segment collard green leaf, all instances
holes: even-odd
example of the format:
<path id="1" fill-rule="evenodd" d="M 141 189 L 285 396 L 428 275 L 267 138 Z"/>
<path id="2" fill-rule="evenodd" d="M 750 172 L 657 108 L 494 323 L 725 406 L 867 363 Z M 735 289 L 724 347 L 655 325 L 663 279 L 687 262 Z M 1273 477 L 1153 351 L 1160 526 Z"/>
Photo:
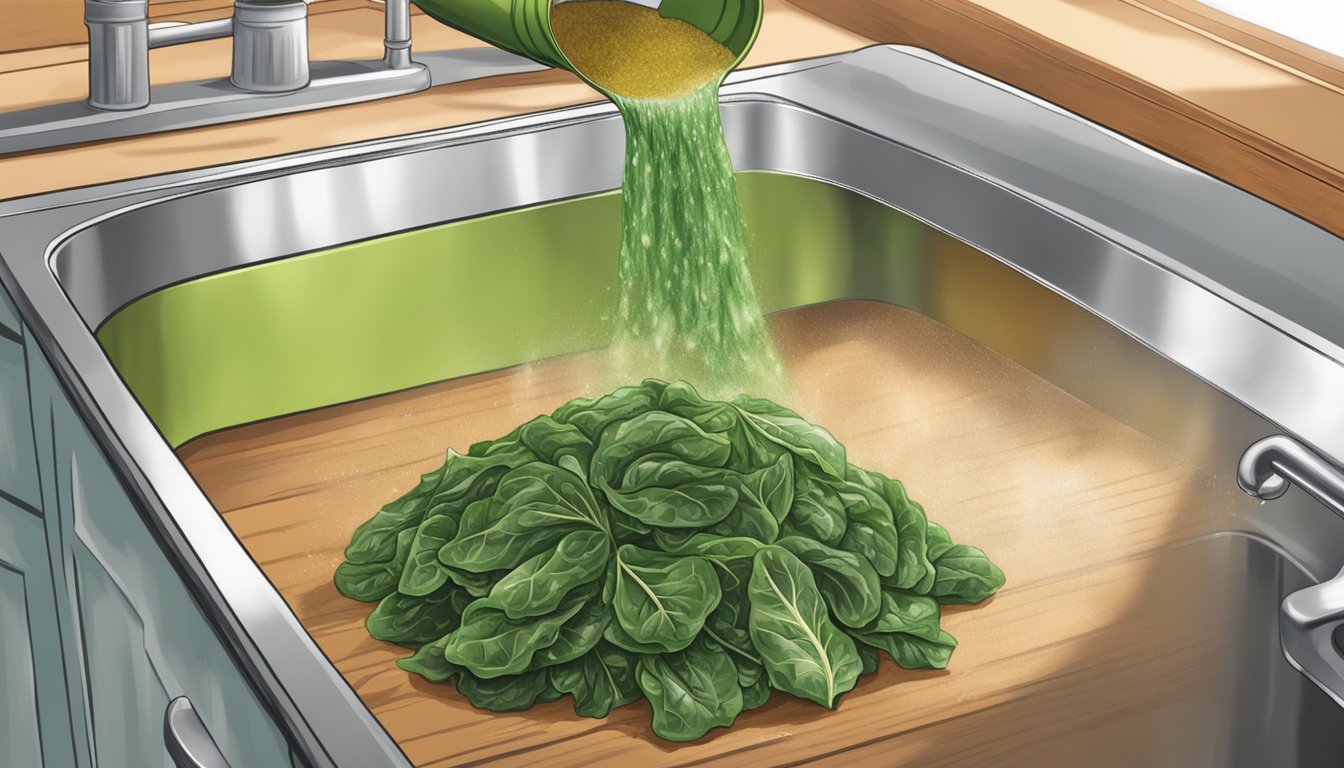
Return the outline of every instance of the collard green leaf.
<path id="1" fill-rule="evenodd" d="M 762 436 L 817 467 L 824 473 L 838 480 L 844 480 L 847 464 L 844 449 L 828 431 L 803 419 L 796 413 L 768 400 L 741 396 L 732 401 L 744 417 L 746 424 Z"/>
<path id="2" fill-rule="evenodd" d="M 996 593 L 1003 586 L 1005 579 L 1003 572 L 989 560 L 983 551 L 975 547 L 964 545 L 953 545 L 935 561 L 936 575 L 931 593 L 943 604 L 979 603 Z"/>
<path id="3" fill-rule="evenodd" d="M 418 526 L 410 548 L 406 564 L 400 576 L 398 591 L 408 596 L 421 596 L 428 595 L 439 589 L 450 578 L 447 569 L 438 559 L 438 550 L 456 535 L 458 522 L 455 517 L 448 515 L 430 515 Z"/>
<path id="4" fill-rule="evenodd" d="M 462 613 L 473 598 L 456 585 L 446 584 L 428 596 L 409 596 L 396 591 L 383 598 L 364 623 L 374 639 L 406 645 L 417 646 L 439 639 L 459 626 Z"/>
<path id="5" fill-rule="evenodd" d="M 632 637 L 615 618 L 613 613 L 612 619 L 608 622 L 603 635 L 604 640 L 622 649 L 635 654 L 645 654 L 656 655 L 664 652 L 664 647 L 660 644 L 641 642 Z"/>
<path id="6" fill-rule="evenodd" d="M 672 556 L 626 544 L 617 551 L 617 574 L 613 606 L 619 627 L 637 644 L 657 646 L 667 653 L 686 648 L 703 627 L 705 619 L 718 604 L 721 596 L 721 589 L 713 568 L 705 558 L 698 556 Z"/>
<path id="7" fill-rule="evenodd" d="M 638 656 L 604 642 L 599 644 L 592 651 L 573 661 L 550 669 L 550 682 L 557 690 L 573 695 L 575 713 L 581 716 L 599 718 L 606 717 L 613 709 L 636 701 L 643 696 L 636 679 Z"/>
<path id="8" fill-rule="evenodd" d="M 462 667 L 448 662 L 444 655 L 443 649 L 446 642 L 446 637 L 423 646 L 411 657 L 397 660 L 397 665 L 404 670 L 420 675 L 431 682 L 443 682 L 464 671 Z"/>
<path id="9" fill-rule="evenodd" d="M 763 675 L 749 686 L 742 687 L 743 711 L 754 709 L 764 705 L 768 701 L 771 689 L 767 678 Z"/>
<path id="10" fill-rule="evenodd" d="M 743 711 L 754 709 L 764 704 L 769 697 L 770 689 L 768 677 L 763 666 L 756 661 L 733 654 L 732 658 L 737 672 L 739 686 L 742 690 L 743 704 Z"/>
<path id="11" fill-rule="evenodd" d="M 838 696 L 854 687 L 862 665 L 852 640 L 830 621 L 827 608 L 808 568 L 792 552 L 777 546 L 761 548 L 756 556 L 749 588 L 751 637 L 766 669 L 773 687 L 816 702 L 828 708 L 833 707 Z"/>
<path id="12" fill-rule="evenodd" d="M 932 641 L 905 633 L 855 633 L 855 638 L 866 644 L 886 651 L 898 665 L 908 669 L 941 669 L 946 667 L 957 644 L 954 637 L 944 631 L 939 633 L 938 639 Z"/>
<path id="13" fill-rule="evenodd" d="M 578 398 L 562 406 L 553 413 L 553 418 L 559 422 L 573 424 L 595 443 L 608 425 L 624 422 L 653 409 L 667 384 L 650 378 L 638 386 L 623 387 L 608 395 L 596 399 Z"/>
<path id="14" fill-rule="evenodd" d="M 838 488 L 838 496 L 845 506 L 846 520 L 846 529 L 837 548 L 860 555 L 870 563 L 881 577 L 890 577 L 897 572 L 899 552 L 898 535 L 892 510 L 878 493 L 857 482 L 850 482 Z"/>
<path id="15" fill-rule="evenodd" d="M 652 454 L 646 459 L 630 466 L 620 480 L 620 488 L 604 483 L 599 486 L 612 506 L 629 516 L 647 525 L 668 528 L 701 528 L 723 519 L 733 510 L 738 498 L 735 479 L 723 470 L 715 467 L 705 467 Z"/>
<path id="16" fill-rule="evenodd" d="M 430 503 L 432 493 L 443 479 L 455 454 L 450 450 L 448 463 L 434 471 L 423 475 L 416 487 L 396 500 L 385 505 L 370 519 L 358 527 L 344 553 L 347 561 L 355 565 L 390 561 L 394 557 L 397 537 L 402 531 L 415 528 L 423 520 Z"/>
<path id="17" fill-rule="evenodd" d="M 945 668 L 956 645 L 955 639 L 939 627 L 940 605 L 931 597 L 886 589 L 882 596 L 882 610 L 873 622 L 852 634 L 861 643 L 885 650 L 900 666 L 911 669 Z"/>
<path id="18" fill-rule="evenodd" d="M 449 450 L 443 467 L 423 476 L 417 487 L 396 501 L 386 506 L 357 530 L 345 552 L 346 559 L 353 563 L 368 563 L 388 560 L 392 553 L 395 538 L 400 531 L 417 528 L 430 512 L 457 517 L 468 504 L 493 493 L 498 482 L 509 470 L 535 460 L 535 455 L 525 446 L 520 443 L 499 447 L 488 456 L 465 456 Z"/>
<path id="19" fill-rule="evenodd" d="M 595 594 L 595 588 L 580 588 L 570 592 L 557 610 L 545 615 L 516 620 L 509 619 L 504 611 L 487 598 L 475 601 L 464 611 L 460 627 L 445 638 L 444 655 L 449 662 L 467 668 L 475 677 L 488 678 L 520 674 L 529 668 L 537 651 L 555 643 L 564 624 L 580 610 Z"/>
<path id="20" fill-rule="evenodd" d="M 711 532 L 725 536 L 746 536 L 765 543 L 773 542 L 779 536 L 779 525 L 788 515 L 793 503 L 793 462 L 789 455 L 783 454 L 774 463 L 749 474 L 734 476 L 737 486 L 737 501 L 733 509 L 725 519 L 711 528 Z"/>
<path id="21" fill-rule="evenodd" d="M 813 540 L 795 536 L 780 539 L 777 544 L 793 553 L 810 569 L 816 581 L 817 587 L 833 614 L 841 623 L 853 627 L 863 626 L 877 617 L 881 604 L 881 586 L 877 573 L 866 559 L 852 553 L 832 548 Z"/>
<path id="22" fill-rule="evenodd" d="M 796 478 L 796 491 L 790 513 L 781 526 L 781 535 L 797 535 L 816 540 L 829 546 L 837 546 L 846 532 L 847 521 L 844 504 L 834 490 L 828 486 L 813 482 L 803 473 Z"/>
<path id="23" fill-rule="evenodd" d="M 935 561 L 953 546 L 953 541 L 945 528 L 930 520 L 927 524 L 927 554 L 931 562 Z"/>
<path id="24" fill-rule="evenodd" d="M 669 528 L 703 527 L 723 519 L 732 509 L 738 497 L 734 479 L 723 470 L 730 451 L 730 442 L 721 435 L 704 432 L 691 421 L 660 411 L 649 411 L 604 431 L 592 460 L 591 479 L 613 507 L 648 525 Z"/>
<path id="25" fill-rule="evenodd" d="M 531 668 L 536 669 L 570 662 L 586 654 L 600 642 L 611 619 L 611 612 L 608 606 L 596 599 L 588 599 L 580 610 L 561 626 L 554 643 L 538 650 L 533 657 Z"/>
<path id="26" fill-rule="evenodd" d="M 752 644 L 748 628 L 750 607 L 747 592 L 755 553 L 764 545 L 755 539 L 743 537 L 721 537 L 700 533 L 675 548 L 667 548 L 671 554 L 691 554 L 703 556 L 715 567 L 722 593 L 719 603 L 706 619 L 704 631 L 717 642 L 735 654 L 759 661 Z"/>
<path id="27" fill-rule="evenodd" d="M 715 727 L 725 727 L 731 725 L 743 708 L 742 691 L 738 684 L 737 671 L 728 652 L 710 641 L 698 640 L 683 651 L 640 657 L 637 667 L 637 681 L 653 708 L 653 731 L 661 737 L 673 741 L 689 741 L 699 738 Z"/>
<path id="28" fill-rule="evenodd" d="M 501 570 L 479 573 L 474 573 L 455 568 L 444 566 L 449 580 L 461 587 L 474 597 L 484 597 L 488 595 L 498 581 L 509 572 Z"/>
<path id="29" fill-rule="evenodd" d="M 372 602 L 381 600 L 394 592 L 406 561 L 416 532 L 414 528 L 407 528 L 397 535 L 395 552 L 392 560 L 385 562 L 367 563 L 359 564 L 347 561 L 337 567 L 334 577 L 335 586 L 341 594 L 352 599 L 365 602 Z"/>
<path id="30" fill-rule="evenodd" d="M 927 518 L 921 506 L 909 499 L 903 484 L 876 473 L 864 473 L 880 487 L 883 497 L 893 512 L 897 529 L 899 550 L 897 569 L 887 583 L 897 588 L 927 593 L 934 581 L 934 567 L 928 554 L 927 535 Z"/>
<path id="31" fill-rule="evenodd" d="M 439 559 L 451 567 L 476 573 L 499 569 L 511 569 L 533 556 L 553 548 L 563 537 L 576 530 L 588 529 L 606 532 L 605 517 L 587 484 L 569 471 L 542 462 L 533 462 L 511 471 L 501 479 L 493 496 L 470 505 L 463 514 L 457 536 L 440 549 Z"/>
<path id="32" fill-rule="evenodd" d="M 594 443 L 576 426 L 562 423 L 549 416 L 538 416 L 517 429 L 517 439 L 542 461 L 562 467 L 569 463 L 565 458 L 572 458 L 579 467 L 587 467 L 591 458 Z"/>
<path id="33" fill-rule="evenodd" d="M 937 601 L 931 597 L 892 590 L 887 590 L 882 593 L 882 609 L 873 621 L 861 628 L 861 631 L 871 634 L 904 633 L 929 641 L 937 641 L 941 637 L 940 618 L 941 608 Z"/>
<path id="34" fill-rule="evenodd" d="M 721 434 L 731 442 L 731 449 L 726 466 L 738 472 L 747 473 L 770 466 L 787 452 L 783 447 L 763 436 L 749 424 L 739 408 L 729 403 L 704 399 L 687 382 L 675 382 L 667 385 L 658 401 L 658 409 L 689 420 L 706 432 Z"/>
<path id="35" fill-rule="evenodd" d="M 856 649 L 862 661 L 862 670 L 863 674 L 870 674 L 876 671 L 880 664 L 880 655 L 878 649 L 862 642 L 856 643 Z"/>
<path id="36" fill-rule="evenodd" d="M 548 689 L 548 678 L 544 669 L 514 675 L 486 678 L 476 676 L 465 670 L 459 674 L 457 683 L 458 691 L 464 695 L 473 706 L 497 712 L 523 711 L 534 705 Z"/>
<path id="37" fill-rule="evenodd" d="M 510 620 L 545 614 L 555 610 L 571 589 L 594 580 L 601 574 L 608 560 L 609 540 L 604 532 L 590 529 L 573 531 L 565 536 L 553 550 L 543 552 L 524 562 L 495 584 L 489 594 L 490 601 L 502 609 Z"/>

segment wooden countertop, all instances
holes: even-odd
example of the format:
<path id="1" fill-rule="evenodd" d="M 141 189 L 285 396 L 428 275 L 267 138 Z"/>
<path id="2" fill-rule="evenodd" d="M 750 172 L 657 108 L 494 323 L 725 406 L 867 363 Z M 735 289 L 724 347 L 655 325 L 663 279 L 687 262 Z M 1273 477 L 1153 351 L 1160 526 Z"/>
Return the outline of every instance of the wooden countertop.
<path id="1" fill-rule="evenodd" d="M 1102 414 L 978 343 L 917 313 L 876 302 L 846 301 L 779 313 L 770 319 L 794 386 L 784 402 L 836 434 L 854 463 L 896 476 L 957 541 L 982 546 L 1007 575 L 1007 585 L 991 602 L 945 609 L 943 626 L 961 641 L 946 671 L 908 671 L 885 661 L 875 676 L 865 676 L 833 713 L 783 694 L 695 742 L 678 745 L 651 736 L 647 702 L 619 709 L 603 720 L 576 717 L 568 699 L 516 713 L 496 714 L 474 709 L 449 685 L 430 684 L 393 665 L 410 651 L 371 639 L 362 623 L 373 606 L 339 596 L 331 577 L 354 528 L 441 463 L 445 449 L 493 437 L 576 396 L 599 394 L 593 372 L 605 369 L 595 353 L 559 358 L 245 426 L 196 439 L 178 452 L 198 483 L 320 647 L 416 765 L 594 767 L 837 765 L 884 766 L 1194 765 L 1218 712 L 1218 671 L 1239 635 L 1223 626 L 1230 617 L 1215 598 L 1235 579 L 1236 567 L 1203 545 L 1171 546 L 1196 535 L 1239 527 L 1237 493 L 1184 461 L 1176 452 Z"/>
<path id="2" fill-rule="evenodd" d="M 0 158 L 0 199 L 304 150 L 440 128 L 595 101 L 601 96 L 566 71 L 546 71 L 443 86 L 416 94 L 343 107 Z M 82 98 L 87 95 L 85 45 L 0 55 L 0 109 L 20 108 Z M 871 39 L 821 21 L 782 0 L 765 0 L 768 21 L 745 66 L 757 66 L 857 49 L 872 43 Z M 370 0 L 327 0 L 312 5 L 310 48 L 312 59 L 381 58 L 383 6 Z M 151 51 L 151 77 L 156 83 L 228 76 L 231 41 L 216 40 Z M 413 17 L 412 36 L 417 50 L 441 50 L 483 47 L 484 43 L 440 24 L 417 11 Z M 156 21 L 179 17 L 155 10 Z M 204 11 L 192 20 L 212 17 Z"/>
<path id="3" fill-rule="evenodd" d="M 752 66 L 848 51 L 876 42 L 918 45 L 1064 106 L 1263 197 L 1344 236 L 1344 60 L 1185 0 L 767 0 L 762 35 L 746 64 Z M 591 101 L 596 95 L 565 72 L 544 72 L 445 86 L 411 96 L 294 115 L 0 158 L 0 199 L 444 127 Z M 81 98 L 86 93 L 85 52 L 78 0 L 4 0 L 7 26 L 0 30 L 0 110 Z M 312 4 L 311 46 L 314 59 L 380 56 L 382 5 L 372 0 L 318 0 Z M 229 41 L 212 41 L 153 51 L 150 64 L 156 83 L 226 75 Z M 153 0 L 150 14 L 155 21 L 215 19 L 229 13 L 227 0 Z M 418 50 L 478 47 L 483 44 L 416 14 L 412 31 Z"/>

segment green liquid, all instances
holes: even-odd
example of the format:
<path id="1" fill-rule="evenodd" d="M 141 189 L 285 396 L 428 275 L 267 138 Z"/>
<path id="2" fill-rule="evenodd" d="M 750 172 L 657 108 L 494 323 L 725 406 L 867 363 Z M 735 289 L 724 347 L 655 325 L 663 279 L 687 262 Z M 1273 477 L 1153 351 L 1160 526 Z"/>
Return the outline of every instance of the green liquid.
<path id="1" fill-rule="evenodd" d="M 611 371 L 616 385 L 648 378 L 686 380 L 711 397 L 729 397 L 748 391 L 779 394 L 783 371 L 765 325 L 748 266 L 748 254 L 731 160 L 725 143 L 718 105 L 718 86 L 736 58 L 733 53 L 690 24 L 629 3 L 591 0 L 561 4 L 551 11 L 556 38 L 572 64 L 592 82 L 599 84 L 619 108 L 626 128 L 626 159 L 623 186 L 619 287 Z"/>
<path id="2" fill-rule="evenodd" d="M 778 391 L 783 371 L 767 329 L 748 266 L 748 250 L 739 207 L 734 172 L 721 125 L 716 82 L 677 99 L 643 100 L 613 97 L 624 117 L 627 139 L 622 211 L 623 233 L 618 267 L 619 287 L 614 372 L 625 381 L 649 377 L 687 380 L 712 396 L 726 397 L 749 391 Z"/>

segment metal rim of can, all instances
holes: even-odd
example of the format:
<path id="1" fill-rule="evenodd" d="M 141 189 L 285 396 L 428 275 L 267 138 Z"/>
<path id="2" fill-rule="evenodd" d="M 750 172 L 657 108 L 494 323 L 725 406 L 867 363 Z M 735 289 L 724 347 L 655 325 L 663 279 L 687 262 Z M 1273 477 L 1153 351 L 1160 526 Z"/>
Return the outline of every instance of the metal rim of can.
<path id="1" fill-rule="evenodd" d="M 614 95 L 587 77 L 568 59 L 551 29 L 551 12 L 555 5 L 567 2 L 584 2 L 589 0 L 546 0 L 542 31 L 549 45 L 560 57 L 563 68 L 578 76 L 590 86 L 609 97 Z M 762 0 L 742 0 L 743 6 L 751 5 L 755 6 L 756 12 L 753 26 L 740 51 L 735 51 L 736 57 L 733 63 L 720 77 L 717 84 L 739 67 L 746 58 L 759 35 L 764 15 Z"/>

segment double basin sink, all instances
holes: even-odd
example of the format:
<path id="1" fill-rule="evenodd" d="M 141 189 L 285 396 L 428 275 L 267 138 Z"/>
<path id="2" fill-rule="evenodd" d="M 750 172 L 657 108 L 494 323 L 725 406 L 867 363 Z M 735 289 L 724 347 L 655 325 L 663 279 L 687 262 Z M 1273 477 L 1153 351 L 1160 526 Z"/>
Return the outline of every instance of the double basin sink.
<path id="1" fill-rule="evenodd" d="M 1110 417 L 1173 447 L 1231 491 L 1240 452 L 1261 436 L 1285 432 L 1329 457 L 1344 457 L 1344 242 L 1275 207 L 1075 116 L 918 49 L 879 46 L 846 55 L 737 73 L 723 90 L 724 125 L 743 186 L 748 218 L 770 223 L 753 259 L 764 298 L 774 310 L 840 299 L 880 300 L 920 312 L 994 349 Z M 440 225 L 609 193 L 620 186 L 622 127 L 610 106 L 595 105 L 296 155 L 44 195 L 0 204 L 0 277 L 83 422 L 231 655 L 306 764 L 353 766 L 403 763 L 403 754 L 322 654 L 173 453 L 193 437 L 230 427 L 601 345 L 604 328 L 582 325 L 605 294 L 614 245 L 506 259 L 487 242 L 436 279 L 443 301 L 425 314 L 397 313 L 398 280 L 354 279 L 361 292 L 304 299 L 333 321 L 290 329 L 291 319 L 225 300 L 209 318 L 191 317 L 193 302 L 166 300 L 176 290 L 295 259 L 329 260 L 338 249 Z M 1279 647 L 1278 603 L 1290 592 L 1326 579 L 1344 562 L 1344 522 L 1303 493 L 1261 505 L 1229 492 L 1237 522 L 1224 532 L 1180 543 L 1211 571 L 1211 591 L 1188 599 L 1234 605 L 1217 697 L 1186 745 L 1213 765 L 1337 765 L 1344 746 L 1344 711 L 1286 661 Z M 445 322 L 480 329 L 475 340 L 407 364 L 368 364 L 379 349 L 425 350 Z M 545 304 L 544 311 L 482 313 L 480 292 Z M 855 201 L 829 208 L 799 203 L 836 194 Z M 389 259 L 386 269 L 413 281 L 416 267 Z M 349 312 L 360 312 L 360 331 L 334 330 Z M 999 296 L 991 314 L 968 305 L 985 295 Z M 298 280 L 274 289 L 300 292 L 315 285 Z M 569 311 L 570 325 L 536 321 Z M 537 269 L 557 272 L 542 290 Z"/>

